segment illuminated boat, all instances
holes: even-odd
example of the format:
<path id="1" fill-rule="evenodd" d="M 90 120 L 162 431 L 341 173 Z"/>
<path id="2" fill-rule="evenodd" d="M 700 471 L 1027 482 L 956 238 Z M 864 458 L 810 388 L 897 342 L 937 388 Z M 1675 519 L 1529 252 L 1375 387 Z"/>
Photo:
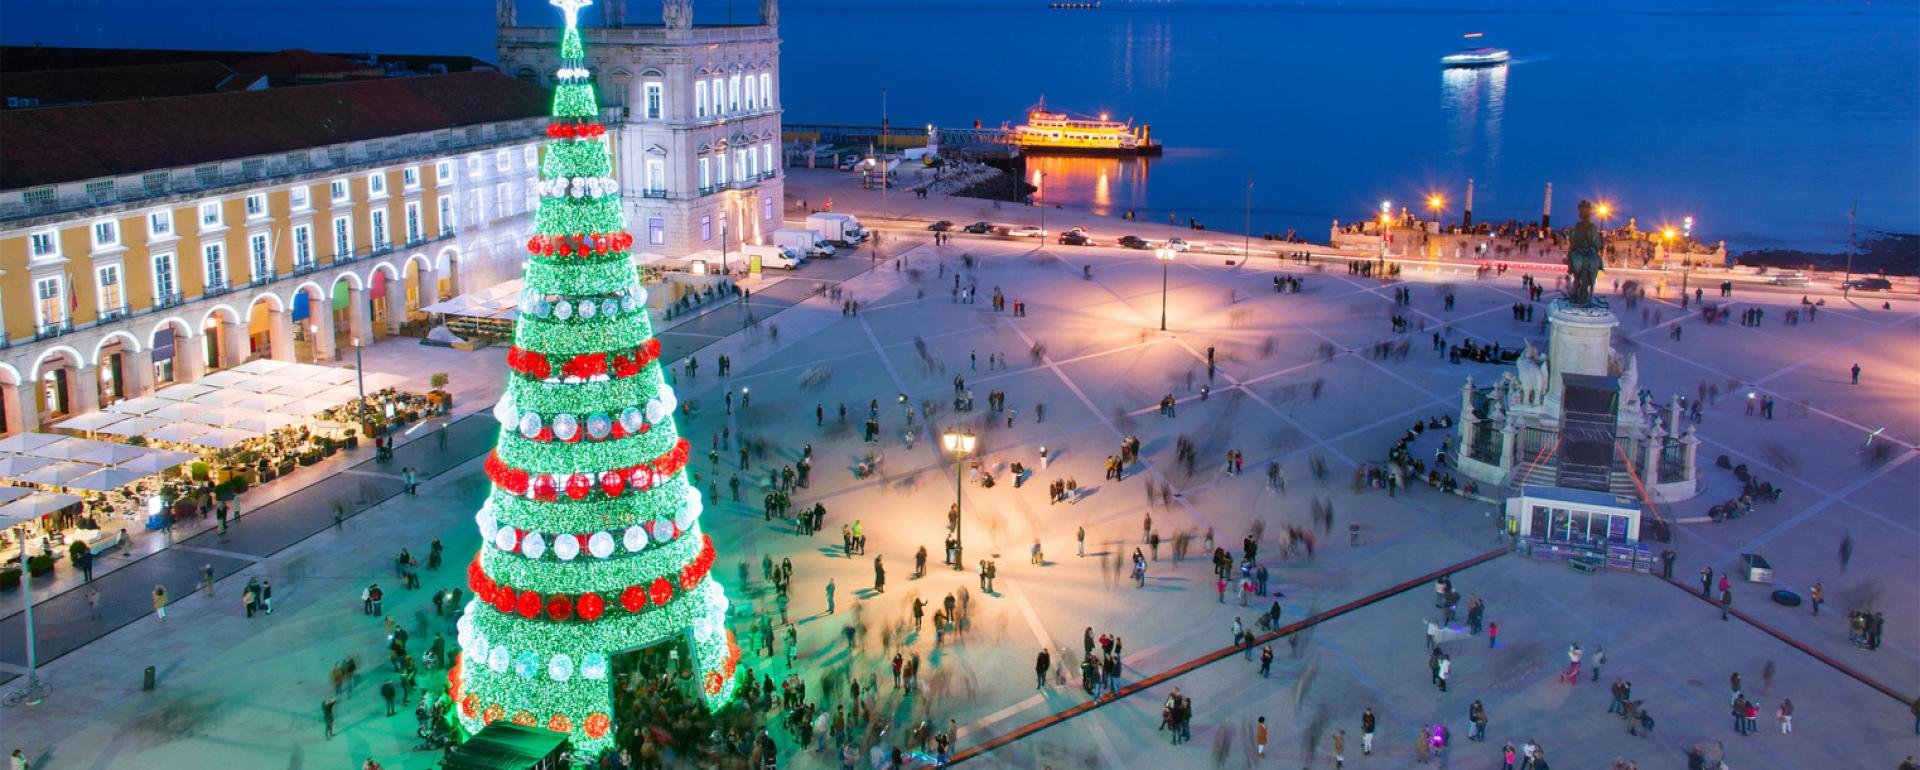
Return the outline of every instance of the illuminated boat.
<path id="1" fill-rule="evenodd" d="M 1076 118 L 1063 113 L 1046 111 L 1043 102 L 1028 112 L 1028 122 L 1012 128 L 1012 142 L 1027 153 L 1039 155 L 1156 156 L 1161 155 L 1162 147 L 1150 139 L 1150 126 L 1133 127 L 1130 121 L 1113 121 L 1105 113 L 1096 118 Z"/>
<path id="2" fill-rule="evenodd" d="M 1508 63 L 1510 59 L 1510 52 L 1505 49 L 1482 47 L 1465 49 L 1456 53 L 1443 56 L 1440 61 L 1446 68 L 1478 68 L 1498 66 Z"/>

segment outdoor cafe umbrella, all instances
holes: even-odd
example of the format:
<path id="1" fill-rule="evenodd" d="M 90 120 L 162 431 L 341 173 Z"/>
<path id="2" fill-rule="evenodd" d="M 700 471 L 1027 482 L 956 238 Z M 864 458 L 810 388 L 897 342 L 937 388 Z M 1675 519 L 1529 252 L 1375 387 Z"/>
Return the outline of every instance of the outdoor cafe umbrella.
<path id="1" fill-rule="evenodd" d="M 68 482 L 99 470 L 101 466 L 87 463 L 69 462 L 55 463 L 18 476 L 18 481 L 53 486 L 66 486 Z"/>
<path id="2" fill-rule="evenodd" d="M 104 468 L 95 472 L 70 481 L 62 486 L 66 488 L 106 492 L 115 490 L 144 478 L 150 474 L 116 468 Z"/>
<path id="3" fill-rule="evenodd" d="M 78 496 L 68 494 L 47 492 L 37 492 L 20 499 L 0 506 L 0 524 L 24 523 L 61 510 L 81 500 Z"/>
<path id="4" fill-rule="evenodd" d="M 231 371 L 252 375 L 270 374 L 297 365 L 290 362 L 286 362 L 268 358 L 262 358 L 250 361 L 233 368 Z"/>
<path id="5" fill-rule="evenodd" d="M 165 472 L 196 458 L 195 453 L 169 450 L 153 450 L 147 454 L 135 459 L 120 463 L 115 466 L 119 469 L 147 474 Z"/>
<path id="6" fill-rule="evenodd" d="M 130 416 L 123 413 L 108 411 L 94 411 L 81 414 L 62 421 L 53 427 L 64 429 L 87 432 L 96 432 L 119 421 L 126 419 Z"/>
<path id="7" fill-rule="evenodd" d="M 6 455 L 0 457 L 0 477 L 14 478 L 24 474 L 55 463 L 55 460 L 24 455 Z"/>
<path id="8" fill-rule="evenodd" d="M 124 444 L 110 443 L 102 443 L 104 445 L 75 453 L 68 459 L 104 465 L 114 465 L 136 459 L 151 452 L 144 448 Z"/>
<path id="9" fill-rule="evenodd" d="M 35 491 L 29 488 L 10 486 L 0 486 L 0 504 L 9 503 L 30 495 Z"/>
<path id="10" fill-rule="evenodd" d="M 148 395 L 116 402 L 105 407 L 106 411 L 138 415 L 143 415 L 175 402 Z"/>
<path id="11" fill-rule="evenodd" d="M 58 460 L 70 460 L 79 459 L 82 454 L 98 451 L 106 447 L 123 446 L 107 442 L 78 438 L 66 438 L 60 441 L 44 445 L 22 453 Z"/>
<path id="12" fill-rule="evenodd" d="M 139 416 L 131 416 L 126 419 L 118 421 L 98 432 L 104 434 L 123 436 L 139 436 L 173 423 L 162 419 Z"/>
<path id="13" fill-rule="evenodd" d="M 40 433 L 24 433 L 0 439 L 0 451 L 25 453 L 35 449 L 67 439 L 68 437 L 54 434 Z"/>
<path id="14" fill-rule="evenodd" d="M 192 423 L 176 423 L 169 424 L 145 434 L 149 440 L 161 441 L 173 443 L 192 443 L 191 439 L 212 429 L 208 426 Z"/>

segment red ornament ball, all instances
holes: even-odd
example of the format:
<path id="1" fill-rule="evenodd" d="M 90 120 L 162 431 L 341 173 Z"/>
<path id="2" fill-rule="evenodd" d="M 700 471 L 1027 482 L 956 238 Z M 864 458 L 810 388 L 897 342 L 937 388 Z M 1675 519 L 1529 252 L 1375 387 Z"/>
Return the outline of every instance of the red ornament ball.
<path id="1" fill-rule="evenodd" d="M 498 704 L 490 704 L 484 710 L 482 717 L 483 723 L 491 723 L 499 720 L 504 717 L 504 708 Z"/>
<path id="2" fill-rule="evenodd" d="M 672 597 L 672 585 L 665 577 L 654 579 L 649 590 L 649 597 L 654 605 L 665 605 Z"/>
<path id="3" fill-rule="evenodd" d="M 629 612 L 637 613 L 643 609 L 647 602 L 646 592 L 641 586 L 635 585 L 623 590 L 620 599 L 622 607 Z"/>
<path id="4" fill-rule="evenodd" d="M 555 594 L 548 597 L 546 604 L 547 615 L 555 620 L 565 620 L 571 616 L 573 611 L 573 603 L 567 596 L 560 594 Z"/>
<path id="5" fill-rule="evenodd" d="M 579 598 L 575 609 L 580 618 L 587 621 L 597 620 L 604 613 L 604 599 L 597 593 L 586 593 Z"/>
<path id="6" fill-rule="evenodd" d="M 536 718 L 532 713 L 524 711 L 520 711 L 513 716 L 512 721 L 516 724 L 527 726 L 534 726 L 536 723 Z"/>
<path id="7" fill-rule="evenodd" d="M 716 696 L 720 694 L 724 685 L 724 678 L 717 672 L 711 671 L 706 673 L 705 678 L 705 691 L 710 696 Z"/>
<path id="8" fill-rule="evenodd" d="M 477 696 L 469 692 L 461 701 L 462 711 L 467 718 L 472 719 L 479 716 L 479 700 Z"/>
<path id="9" fill-rule="evenodd" d="M 610 731 L 611 721 L 607 714 L 599 712 L 595 712 L 587 715 L 584 721 L 584 730 L 589 737 L 597 739 L 605 736 Z"/>
<path id="10" fill-rule="evenodd" d="M 515 608 L 521 616 L 531 619 L 536 617 L 541 613 L 543 606 L 542 598 L 538 592 L 531 590 L 527 590 L 519 594 Z"/>
<path id="11" fill-rule="evenodd" d="M 586 474 L 575 473 L 568 476 L 565 485 L 566 495 L 573 500 L 583 500 L 592 490 L 592 483 Z"/>
<path id="12" fill-rule="evenodd" d="M 492 597 L 492 603 L 497 610 L 503 613 L 510 613 L 514 611 L 517 598 L 516 592 L 509 588 L 500 587 L 495 590 Z"/>
<path id="13" fill-rule="evenodd" d="M 551 731 L 566 733 L 572 731 L 572 722 L 570 718 L 564 714 L 558 713 L 554 713 L 547 723 L 547 729 Z"/>
<path id="14" fill-rule="evenodd" d="M 617 470 L 602 473 L 601 480 L 601 489 L 608 497 L 617 497 L 624 491 L 625 483 L 624 474 Z"/>
<path id="15" fill-rule="evenodd" d="M 533 478 L 531 482 L 532 495 L 537 500 L 545 502 L 551 502 L 557 499 L 556 485 L 552 475 L 542 474 Z"/>

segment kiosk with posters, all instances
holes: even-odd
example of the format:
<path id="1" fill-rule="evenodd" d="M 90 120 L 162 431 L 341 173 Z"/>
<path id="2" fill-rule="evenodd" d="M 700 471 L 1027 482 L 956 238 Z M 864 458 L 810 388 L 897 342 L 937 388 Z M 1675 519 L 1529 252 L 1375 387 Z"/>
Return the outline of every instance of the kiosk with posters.
<path id="1" fill-rule="evenodd" d="M 1632 497 L 1586 490 L 1544 486 L 1524 486 L 1517 495 L 1506 500 L 1506 524 L 1508 532 L 1514 535 L 1522 552 L 1536 557 L 1560 560 L 1577 560 L 1598 567 L 1603 558 L 1605 566 L 1612 569 L 1651 572 L 1654 561 L 1649 549 L 1641 541 L 1642 508 Z"/>

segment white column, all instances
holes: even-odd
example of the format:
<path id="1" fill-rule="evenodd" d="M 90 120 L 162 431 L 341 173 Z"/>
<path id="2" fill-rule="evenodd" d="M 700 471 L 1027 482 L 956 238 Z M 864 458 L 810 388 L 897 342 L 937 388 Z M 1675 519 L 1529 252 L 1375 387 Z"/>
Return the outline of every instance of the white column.
<path id="1" fill-rule="evenodd" d="M 294 357 L 294 337 L 290 310 L 269 310 L 269 358 L 281 361 L 292 361 Z"/>
<path id="2" fill-rule="evenodd" d="M 206 330 L 201 330 L 199 334 L 192 337 L 175 336 L 175 351 L 176 349 L 174 379 L 176 383 L 184 383 L 196 381 L 205 375 L 207 370 L 205 359 L 205 341 Z"/>
<path id="3" fill-rule="evenodd" d="M 406 313 L 404 287 L 390 283 L 387 287 L 386 295 L 380 301 L 383 305 L 385 313 L 385 335 L 391 337 L 399 335 Z"/>
<path id="4" fill-rule="evenodd" d="M 439 302 L 439 276 L 437 270 L 429 268 L 418 271 L 418 280 L 419 286 L 417 297 L 420 309 Z"/>
<path id="5" fill-rule="evenodd" d="M 306 333 L 316 357 L 323 361 L 330 361 L 335 359 L 336 342 L 333 315 L 330 301 L 322 308 L 317 308 L 310 304 L 310 316 L 299 323 L 306 324 Z"/>
<path id="6" fill-rule="evenodd" d="M 70 413 L 79 414 L 96 410 L 100 407 L 100 385 L 98 368 L 94 366 L 76 366 L 68 369 L 68 404 Z"/>
<path id="7" fill-rule="evenodd" d="M 221 356 L 220 363 L 222 368 L 233 368 L 246 360 L 249 342 L 248 327 L 241 323 L 222 323 L 220 334 Z"/>
<path id="8" fill-rule="evenodd" d="M 358 340 L 361 346 L 372 344 L 372 321 L 366 290 L 349 287 L 349 336 Z"/>
<path id="9" fill-rule="evenodd" d="M 4 399 L 9 433 L 21 433 L 35 431 L 39 425 L 38 416 L 38 396 L 36 383 L 29 382 L 18 385 L 0 386 L 0 398 Z"/>
<path id="10" fill-rule="evenodd" d="M 150 394 L 154 389 L 154 373 L 151 349 L 137 353 L 122 351 L 120 374 L 123 380 L 123 390 L 126 398 L 131 399 Z"/>
<path id="11" fill-rule="evenodd" d="M 1643 458 L 1642 481 L 1644 486 L 1650 489 L 1662 482 L 1659 476 L 1659 462 L 1664 450 L 1664 443 L 1667 433 L 1665 429 L 1656 423 L 1647 436 L 1643 445 Z"/>

